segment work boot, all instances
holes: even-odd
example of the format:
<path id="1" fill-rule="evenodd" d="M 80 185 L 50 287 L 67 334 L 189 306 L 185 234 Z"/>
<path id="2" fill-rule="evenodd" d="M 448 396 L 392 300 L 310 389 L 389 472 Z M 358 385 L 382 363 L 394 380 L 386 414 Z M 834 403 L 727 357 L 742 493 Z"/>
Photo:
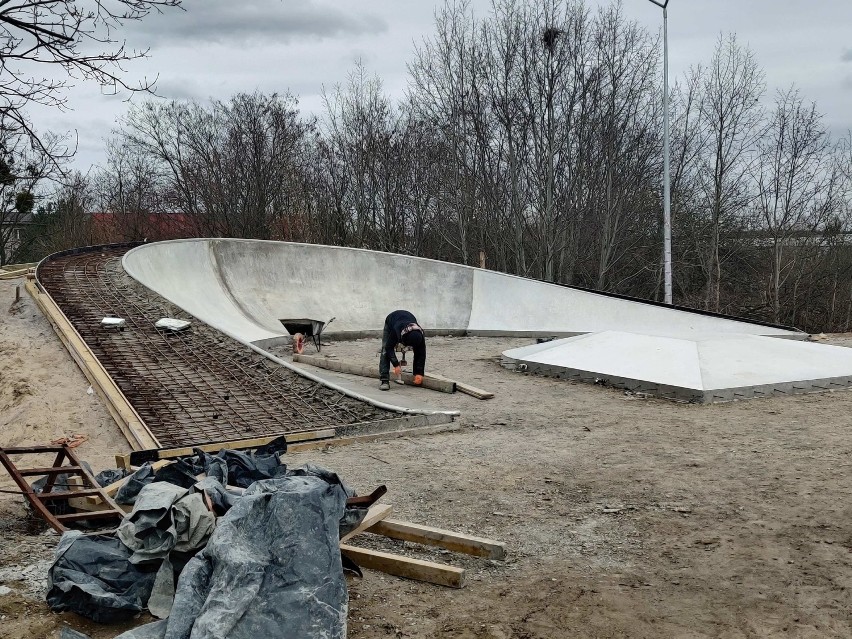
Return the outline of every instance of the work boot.
<path id="1" fill-rule="evenodd" d="M 387 380 L 382 380 L 379 387 L 381 391 L 389 391 L 390 388 L 389 383 Z"/>

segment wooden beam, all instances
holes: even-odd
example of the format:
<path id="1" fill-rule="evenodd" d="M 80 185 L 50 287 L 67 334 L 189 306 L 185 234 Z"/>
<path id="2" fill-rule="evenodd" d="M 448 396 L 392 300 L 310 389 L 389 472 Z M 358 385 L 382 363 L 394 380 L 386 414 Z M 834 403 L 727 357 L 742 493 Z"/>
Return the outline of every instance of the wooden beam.
<path id="1" fill-rule="evenodd" d="M 444 376 L 434 373 L 430 373 L 429 376 L 435 379 L 453 382 L 456 386 L 456 390 L 461 393 L 467 394 L 481 400 L 490 399 L 494 397 L 494 393 L 476 387 L 456 380 L 452 380 Z"/>
<path id="2" fill-rule="evenodd" d="M 357 375 L 370 378 L 380 378 L 377 368 L 340 361 L 320 356 L 294 354 L 292 361 L 338 372 Z M 426 374 L 423 379 L 422 387 L 441 392 L 454 393 L 456 389 L 455 382 L 444 379 L 440 380 Z M 413 375 L 409 373 L 402 373 L 402 380 L 407 385 L 413 385 Z"/>
<path id="3" fill-rule="evenodd" d="M 392 505 L 386 504 L 374 504 L 369 508 L 365 517 L 359 525 L 340 539 L 341 543 L 363 532 L 375 524 L 388 517 L 392 514 L 393 509 Z"/>
<path id="4" fill-rule="evenodd" d="M 104 487 L 103 490 L 107 495 L 114 498 L 117 493 L 124 484 L 125 484 L 131 475 L 125 477 Z M 152 469 L 156 471 L 165 466 L 173 462 L 170 460 L 161 460 L 151 464 Z M 91 496 L 86 498 L 86 502 L 90 505 L 96 505 L 102 503 L 100 498 L 96 496 Z"/>
<path id="5" fill-rule="evenodd" d="M 384 519 L 377 522 L 367 530 L 367 532 L 391 538 L 433 546 L 441 547 L 456 552 L 494 559 L 504 559 L 506 554 L 505 544 L 490 539 L 472 536 L 432 527 L 390 519 Z"/>
<path id="6" fill-rule="evenodd" d="M 24 276 L 29 271 L 31 267 L 27 267 L 22 269 L 14 270 L 0 270 L 0 280 L 7 280 L 16 279 Z"/>
<path id="7" fill-rule="evenodd" d="M 161 447 L 158 441 L 89 348 L 85 342 L 58 306 L 48 294 L 40 292 L 34 281 L 28 280 L 25 284 L 26 289 L 44 314 L 74 360 L 105 404 L 108 410 L 133 449 L 138 450 Z"/>
<path id="8" fill-rule="evenodd" d="M 340 544 L 341 551 L 359 566 L 397 576 L 454 588 L 462 588 L 464 583 L 465 570 L 454 566 L 421 560 L 379 551 L 354 547 L 346 544 Z"/>
<path id="9" fill-rule="evenodd" d="M 320 449 L 330 446 L 341 446 L 406 436 L 415 436 L 460 430 L 462 426 L 452 423 L 433 425 L 402 430 L 374 433 L 309 442 L 297 443 L 288 447 L 288 452 L 301 452 Z"/>
<path id="10" fill-rule="evenodd" d="M 288 444 L 299 442 L 331 439 L 336 435 L 333 428 L 317 430 L 305 431 L 253 438 L 232 440 L 188 446 L 180 448 L 175 448 L 139 451 L 130 454 L 131 465 L 139 465 L 147 461 L 170 459 L 192 455 L 194 449 L 200 449 L 209 453 L 215 453 L 223 449 L 230 449 L 237 450 L 258 448 L 264 446 L 277 439 L 284 437 Z"/>

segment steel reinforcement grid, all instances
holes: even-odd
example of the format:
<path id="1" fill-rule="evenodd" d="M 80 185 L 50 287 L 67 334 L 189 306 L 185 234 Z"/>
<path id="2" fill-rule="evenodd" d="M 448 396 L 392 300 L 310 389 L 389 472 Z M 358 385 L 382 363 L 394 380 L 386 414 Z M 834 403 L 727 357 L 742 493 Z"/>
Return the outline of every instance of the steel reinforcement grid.
<path id="1" fill-rule="evenodd" d="M 398 418 L 399 414 L 374 407 L 305 378 L 257 354 L 250 349 L 191 316 L 136 282 L 123 271 L 121 258 L 131 245 L 115 245 L 57 254 L 40 265 L 37 274 L 39 283 L 53 298 L 163 447 L 181 446 L 334 427 L 343 432 L 342 426 Z M 163 317 L 191 320 L 190 329 L 174 333 L 158 330 L 153 324 Z M 103 317 L 118 317 L 127 321 L 123 330 L 101 326 Z"/>

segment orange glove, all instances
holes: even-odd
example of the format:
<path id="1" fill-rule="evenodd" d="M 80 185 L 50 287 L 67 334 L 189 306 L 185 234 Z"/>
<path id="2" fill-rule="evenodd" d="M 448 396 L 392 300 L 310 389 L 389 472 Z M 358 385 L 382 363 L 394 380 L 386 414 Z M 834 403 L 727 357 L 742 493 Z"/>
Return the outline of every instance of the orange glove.
<path id="1" fill-rule="evenodd" d="M 423 376 L 421 375 L 415 375 L 413 381 L 414 384 L 419 386 L 422 385 L 423 380 Z"/>
<path id="2" fill-rule="evenodd" d="M 399 376 L 400 374 L 401 376 L 401 367 L 399 366 L 395 366 L 393 370 L 395 375 Z"/>

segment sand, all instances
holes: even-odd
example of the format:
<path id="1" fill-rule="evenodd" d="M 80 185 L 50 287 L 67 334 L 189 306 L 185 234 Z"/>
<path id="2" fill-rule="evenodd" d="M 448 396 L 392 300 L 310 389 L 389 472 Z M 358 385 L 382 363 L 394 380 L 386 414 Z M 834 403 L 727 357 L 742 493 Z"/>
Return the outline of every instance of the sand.
<path id="1" fill-rule="evenodd" d="M 431 394 L 430 402 L 462 410 L 459 432 L 371 443 L 289 456 L 293 465 L 311 462 L 333 469 L 362 493 L 385 483 L 398 518 L 506 541 L 507 561 L 489 561 L 394 543 L 380 544 L 391 550 L 463 566 L 468 570 L 468 586 L 457 591 L 365 571 L 364 579 L 350 581 L 349 637 L 445 637 L 471 639 L 582 637 L 852 637 L 849 609 L 852 583 L 852 533 L 850 491 L 852 393 L 847 391 L 709 405 L 688 405 L 634 396 L 614 389 L 535 377 L 499 367 L 499 352 L 530 340 L 475 338 L 431 338 L 426 368 L 496 392 L 495 399 L 482 401 L 463 395 Z M 10 308 L 16 280 L 0 284 L 0 444 L 38 443 L 79 432 L 90 438 L 77 450 L 97 471 L 110 465 L 113 453 L 127 451 L 122 435 L 29 298 Z M 0 599 L 0 637 L 56 637 L 63 623 L 98 637 L 114 637 L 120 629 L 94 626 L 72 615 L 53 615 L 39 598 L 55 537 L 27 524 L 19 498 L 0 494 L 0 581 L 13 591 Z M 329 343 L 322 353 L 366 364 L 376 364 L 377 339 Z M 393 386 L 390 393 L 427 393 L 431 391 Z M 849 346 L 848 337 L 831 340 Z M 0 474 L 0 489 L 10 485 Z"/>

